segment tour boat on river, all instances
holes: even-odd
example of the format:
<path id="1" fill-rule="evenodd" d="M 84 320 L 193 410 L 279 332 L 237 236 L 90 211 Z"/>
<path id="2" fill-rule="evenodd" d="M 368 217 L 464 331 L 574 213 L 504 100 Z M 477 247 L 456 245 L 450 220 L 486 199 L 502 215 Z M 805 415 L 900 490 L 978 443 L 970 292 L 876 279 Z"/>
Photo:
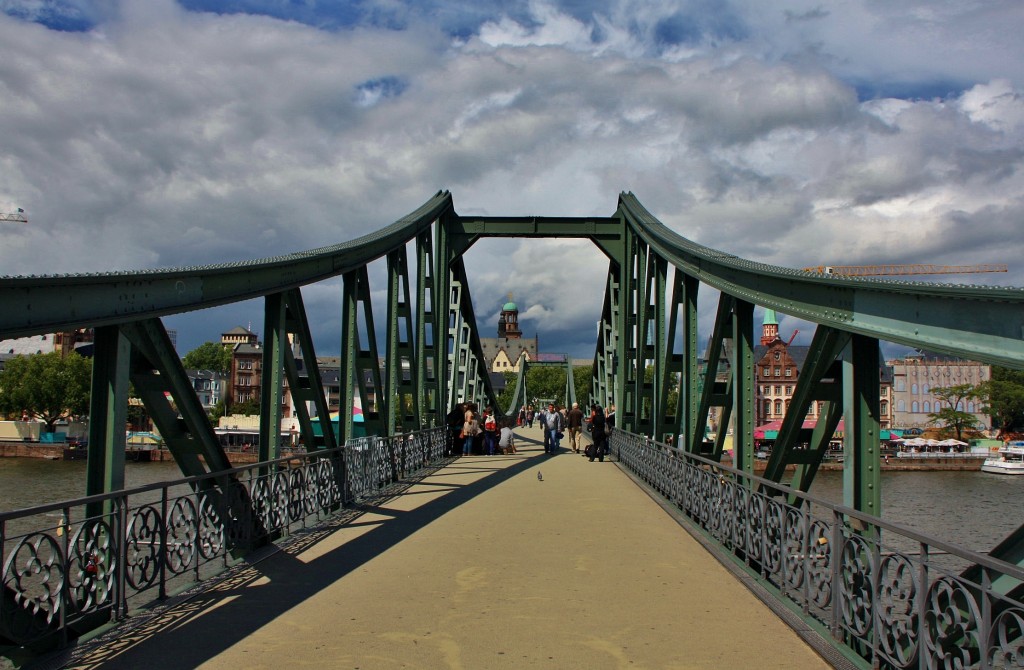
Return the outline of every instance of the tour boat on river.
<path id="1" fill-rule="evenodd" d="M 996 474 L 1019 475 L 1024 475 L 1024 442 L 1014 441 L 999 449 L 999 456 L 986 459 L 981 467 L 981 471 Z"/>

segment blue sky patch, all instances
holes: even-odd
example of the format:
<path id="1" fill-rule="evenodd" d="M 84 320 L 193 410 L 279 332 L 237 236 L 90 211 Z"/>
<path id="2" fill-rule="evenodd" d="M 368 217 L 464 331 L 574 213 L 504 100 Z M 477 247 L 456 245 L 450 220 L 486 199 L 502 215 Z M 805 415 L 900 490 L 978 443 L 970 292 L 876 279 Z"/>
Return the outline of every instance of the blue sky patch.
<path id="1" fill-rule="evenodd" d="M 359 106 L 366 107 L 374 106 L 384 99 L 398 97 L 406 90 L 409 84 L 397 77 L 387 76 L 366 81 L 356 86 L 356 102 Z"/>

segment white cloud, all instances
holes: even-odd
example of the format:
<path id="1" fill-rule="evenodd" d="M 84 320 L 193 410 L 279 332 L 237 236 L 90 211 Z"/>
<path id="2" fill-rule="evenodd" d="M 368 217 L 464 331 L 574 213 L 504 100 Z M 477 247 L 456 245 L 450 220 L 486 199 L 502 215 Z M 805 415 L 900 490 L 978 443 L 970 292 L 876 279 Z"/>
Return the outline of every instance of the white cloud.
<path id="1" fill-rule="evenodd" d="M 264 17 L 191 13 L 167 3 L 127 3 L 91 33 L 61 33 L 0 16 L 0 202 L 28 209 L 31 226 L 1 230 L 0 271 L 6 275 L 191 264 L 267 256 L 343 241 L 384 226 L 419 205 L 440 187 L 453 190 L 457 212 L 496 215 L 611 215 L 619 191 L 632 190 L 657 217 L 693 240 L 743 256 L 788 265 L 888 262 L 1010 262 L 1016 272 L 998 279 L 1024 285 L 1019 229 L 1024 151 L 1024 78 L 1011 61 L 1021 47 L 1004 39 L 1018 11 L 1003 3 L 1001 17 L 977 5 L 970 16 L 949 5 L 898 10 L 865 3 L 814 12 L 815 5 L 735 6 L 746 21 L 733 40 L 700 39 L 658 52 L 649 40 L 657 21 L 674 14 L 680 3 L 616 3 L 586 21 L 539 2 L 531 5 L 532 23 L 497 17 L 476 38 L 453 44 L 434 26 L 413 23 L 404 31 L 362 28 L 333 32 Z M 592 338 L 606 267 L 603 257 L 576 242 L 508 241 L 480 245 L 466 256 L 480 315 L 492 315 L 511 289 L 528 324 L 541 332 Z M 888 78 L 920 76 L 972 81 L 962 92 L 942 99 L 860 101 L 846 79 L 883 71 Z M 966 36 L 992 32 L 987 56 L 969 48 L 953 21 L 965 23 Z M 880 54 L 899 32 L 887 22 L 909 17 L 905 42 L 888 60 Z M 945 65 L 930 50 L 942 39 L 966 60 Z M 642 29 L 625 29 L 631 9 Z M 853 38 L 838 31 L 839 20 L 848 21 Z"/>

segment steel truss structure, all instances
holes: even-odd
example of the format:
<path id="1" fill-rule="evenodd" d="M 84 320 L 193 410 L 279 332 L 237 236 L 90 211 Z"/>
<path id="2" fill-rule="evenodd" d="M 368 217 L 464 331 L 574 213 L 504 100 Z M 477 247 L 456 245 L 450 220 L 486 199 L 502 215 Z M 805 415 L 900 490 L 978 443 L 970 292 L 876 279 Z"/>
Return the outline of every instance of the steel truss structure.
<path id="1" fill-rule="evenodd" d="M 667 436 L 688 453 L 720 460 L 725 430 L 712 442 L 704 439 L 712 411 L 721 426 L 733 425 L 734 464 L 744 474 L 754 472 L 754 308 L 764 306 L 818 325 L 766 473 L 772 495 L 808 490 L 838 420 L 845 418 L 845 501 L 849 507 L 876 516 L 880 514 L 878 361 L 880 339 L 1018 369 L 1024 367 L 1024 290 L 1012 288 L 915 283 L 819 274 L 750 261 L 690 241 L 661 224 L 631 193 L 622 193 L 611 217 L 459 217 L 450 192 L 440 191 L 412 213 L 389 226 L 349 242 L 280 257 L 222 265 L 116 273 L 0 278 L 0 338 L 96 328 L 87 495 L 116 491 L 124 486 L 125 420 L 129 383 L 133 384 L 185 476 L 196 477 L 229 471 L 231 465 L 198 401 L 159 317 L 255 298 L 264 300 L 261 458 L 279 458 L 284 384 L 295 395 L 302 442 L 311 454 L 327 453 L 353 435 L 352 416 L 343 411 L 338 434 L 315 435 L 307 406 L 324 418 L 328 413 L 301 287 L 341 276 L 341 408 L 361 400 L 368 432 L 382 436 L 443 425 L 446 413 L 462 400 L 498 407 L 483 357 L 463 256 L 479 240 L 487 237 L 574 238 L 591 240 L 609 260 L 594 358 L 591 400 L 616 407 L 619 427 L 662 440 Z M 698 357 L 698 293 L 702 284 L 718 293 L 717 313 L 702 375 Z M 388 283 L 385 313 L 374 316 L 367 265 L 386 258 Z M 997 548 L 998 556 L 1024 562 L 1024 529 Z M 801 422 L 812 402 L 823 402 L 824 413 L 813 431 L 803 431 Z M 212 495 L 231 487 L 230 477 L 203 479 Z M 797 466 L 793 480 L 782 482 L 789 465 Z M 381 319 L 384 354 L 377 347 Z M 573 388 L 570 365 L 567 394 Z"/>

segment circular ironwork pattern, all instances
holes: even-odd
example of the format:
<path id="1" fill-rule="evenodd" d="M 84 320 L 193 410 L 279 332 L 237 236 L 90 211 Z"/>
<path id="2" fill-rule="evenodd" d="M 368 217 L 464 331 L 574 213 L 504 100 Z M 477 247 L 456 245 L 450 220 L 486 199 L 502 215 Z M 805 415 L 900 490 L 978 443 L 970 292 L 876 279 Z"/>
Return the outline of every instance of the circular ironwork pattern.
<path id="1" fill-rule="evenodd" d="M 832 583 L 831 564 L 834 554 L 829 548 L 830 525 L 820 520 L 816 520 L 811 523 L 809 535 L 807 562 L 807 570 L 810 590 L 809 595 L 811 603 L 820 608 L 826 608 L 831 603 L 832 595 Z"/>
<path id="2" fill-rule="evenodd" d="M 785 513 L 785 523 L 782 547 L 783 557 L 784 583 L 788 589 L 795 590 L 802 588 L 804 580 L 806 518 L 800 511 L 787 506 Z"/>
<path id="3" fill-rule="evenodd" d="M 1000 670 L 1007 668 L 1019 668 L 1024 667 L 1024 610 L 1016 607 L 1002 612 L 993 622 L 988 651 L 989 667 Z"/>
<path id="4" fill-rule="evenodd" d="M 113 594 L 115 572 L 114 568 L 115 558 L 111 548 L 113 534 L 110 524 L 103 518 L 91 520 L 81 525 L 71 541 L 71 553 L 69 557 L 66 570 L 70 599 L 67 611 L 80 613 L 89 612 L 109 603 Z"/>
<path id="5" fill-rule="evenodd" d="M 918 632 L 919 625 L 917 591 L 914 566 L 908 557 L 900 554 L 894 554 L 881 559 L 878 570 L 878 588 L 876 602 L 878 613 L 881 649 L 891 663 L 900 668 L 906 668 L 917 664 Z"/>
<path id="6" fill-rule="evenodd" d="M 204 494 L 200 499 L 199 509 L 200 511 L 198 527 L 198 544 L 199 552 L 203 559 L 208 560 L 220 555 L 226 550 L 226 534 L 223 521 L 214 500 L 208 495 Z"/>
<path id="7" fill-rule="evenodd" d="M 126 581 L 132 589 L 141 590 L 154 584 L 159 577 L 162 542 L 161 536 L 163 521 L 159 510 L 153 505 L 145 505 L 136 509 L 129 519 L 127 534 L 125 539 Z"/>
<path id="8" fill-rule="evenodd" d="M 979 661 L 979 608 L 967 585 L 952 577 L 942 577 L 932 583 L 927 596 L 927 604 L 923 629 L 924 635 L 924 647 L 928 656 L 926 660 L 929 667 L 951 670 L 970 667 Z"/>
<path id="9" fill-rule="evenodd" d="M 776 500 L 766 500 L 764 519 L 762 562 L 764 572 L 769 575 L 779 575 L 783 569 L 784 535 L 784 521 L 786 514 L 784 506 Z"/>
<path id="10" fill-rule="evenodd" d="M 20 539 L 9 554 L 4 566 L 3 577 L 3 588 L 10 596 L 5 595 L 0 623 L 7 637 L 19 642 L 29 642 L 58 625 L 65 571 L 62 548 L 54 538 L 45 533 L 34 533 Z"/>
<path id="11" fill-rule="evenodd" d="M 168 571 L 174 574 L 183 574 L 195 560 L 198 545 L 199 527 L 197 511 L 193 499 L 189 497 L 183 497 L 175 500 L 168 511 L 167 528 L 167 546 L 165 550 Z"/>
<path id="12" fill-rule="evenodd" d="M 864 539 L 857 536 L 851 536 L 844 539 L 840 562 L 840 584 L 842 621 L 844 626 L 858 637 L 865 637 L 871 629 L 872 618 L 873 592 L 871 581 L 873 567 L 872 562 L 871 549 Z"/>
<path id="13" fill-rule="evenodd" d="M 288 516 L 291 521 L 295 522 L 302 518 L 304 509 L 303 496 L 306 486 L 306 469 L 304 466 L 289 470 L 288 475 L 289 486 L 288 497 Z"/>

